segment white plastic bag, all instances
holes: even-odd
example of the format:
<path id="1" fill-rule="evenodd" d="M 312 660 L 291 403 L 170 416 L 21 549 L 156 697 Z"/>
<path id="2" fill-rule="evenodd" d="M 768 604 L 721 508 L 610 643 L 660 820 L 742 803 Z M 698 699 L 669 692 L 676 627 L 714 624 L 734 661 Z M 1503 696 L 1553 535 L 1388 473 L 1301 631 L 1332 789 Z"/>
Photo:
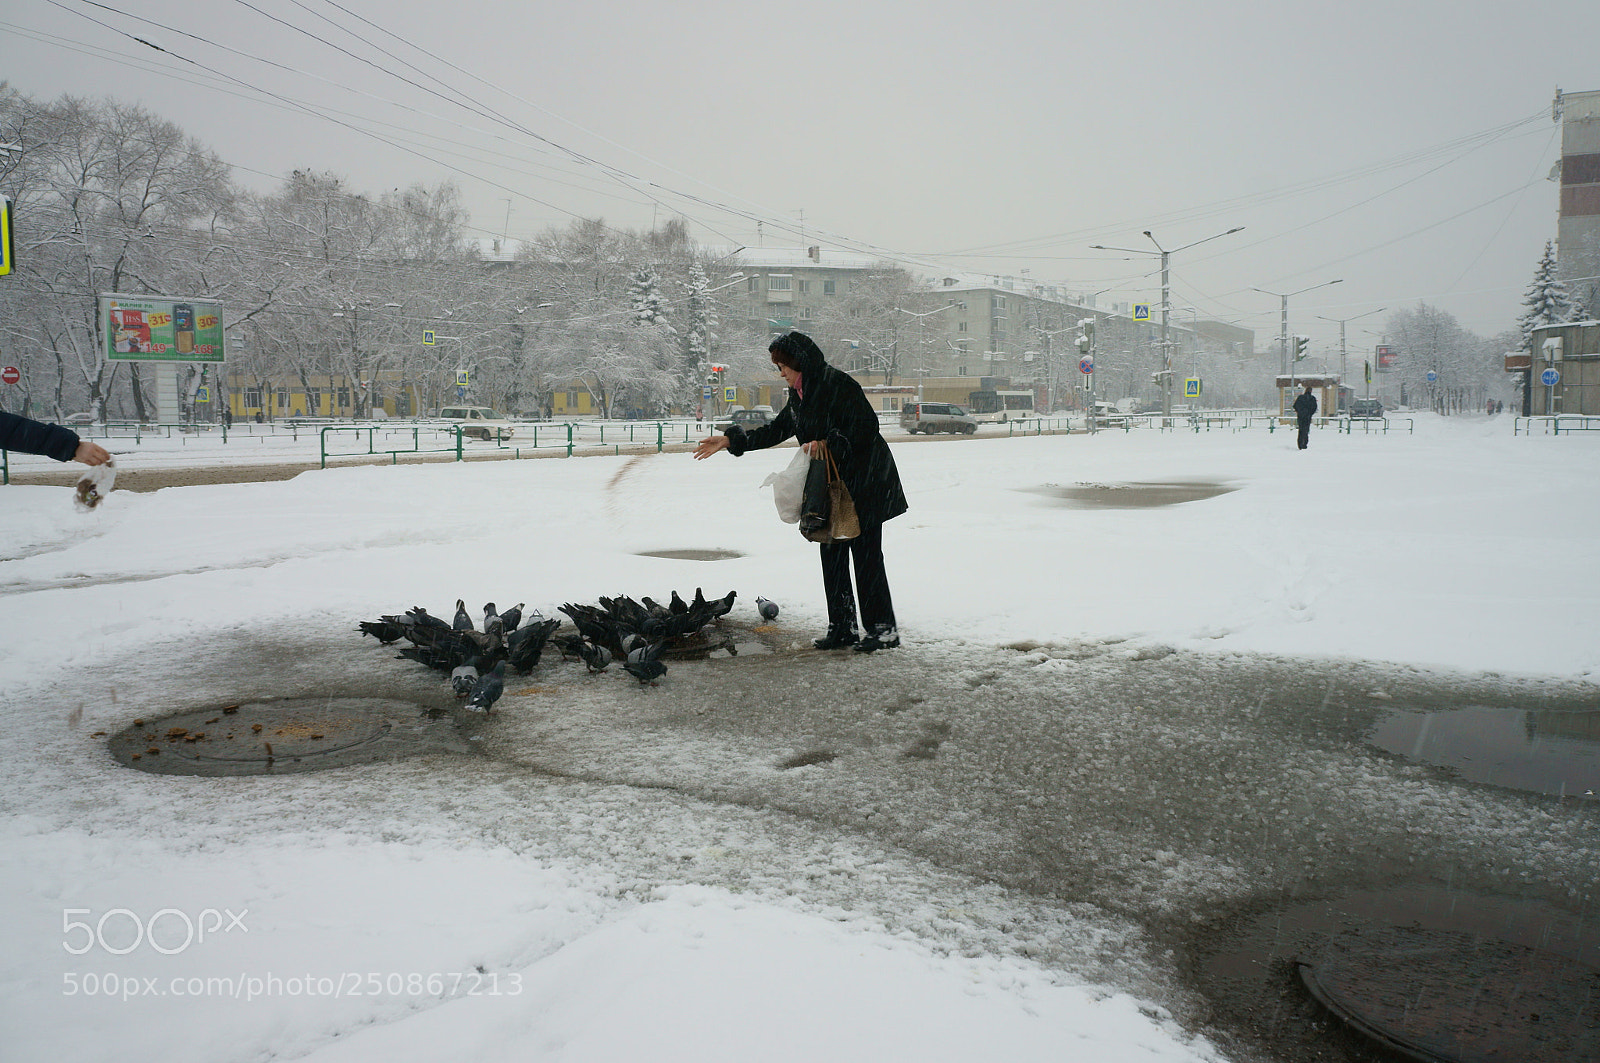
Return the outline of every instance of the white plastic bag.
<path id="1" fill-rule="evenodd" d="M 780 519 L 786 523 L 795 524 L 799 523 L 802 498 L 811 457 L 802 448 L 797 448 L 794 458 L 784 470 L 768 475 L 760 486 L 773 486 L 774 500 Z"/>
<path id="2" fill-rule="evenodd" d="M 78 510 L 86 512 L 95 508 L 114 489 L 116 471 L 113 460 L 108 460 L 102 464 L 91 467 L 81 475 L 75 486 L 74 505 Z"/>

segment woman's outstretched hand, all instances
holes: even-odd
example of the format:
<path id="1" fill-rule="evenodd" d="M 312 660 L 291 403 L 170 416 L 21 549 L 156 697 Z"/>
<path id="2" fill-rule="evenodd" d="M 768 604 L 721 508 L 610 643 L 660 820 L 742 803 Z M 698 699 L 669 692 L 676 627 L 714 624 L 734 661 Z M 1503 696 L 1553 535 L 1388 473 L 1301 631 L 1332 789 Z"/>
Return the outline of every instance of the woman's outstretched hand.
<path id="1" fill-rule="evenodd" d="M 728 449 L 730 441 L 726 435 L 713 435 L 700 440 L 692 456 L 697 460 L 702 460 L 720 451 Z"/>

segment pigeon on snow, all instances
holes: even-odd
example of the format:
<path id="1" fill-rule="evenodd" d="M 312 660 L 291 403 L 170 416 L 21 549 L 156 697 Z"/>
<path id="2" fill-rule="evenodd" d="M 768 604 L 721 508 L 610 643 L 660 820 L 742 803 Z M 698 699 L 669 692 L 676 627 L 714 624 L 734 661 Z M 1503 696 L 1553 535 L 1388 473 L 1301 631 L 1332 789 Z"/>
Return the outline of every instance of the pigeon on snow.
<path id="1" fill-rule="evenodd" d="M 487 712 L 492 711 L 493 705 L 503 695 L 504 687 L 505 661 L 498 661 L 490 672 L 478 678 L 472 690 L 467 708 Z"/>
<path id="2" fill-rule="evenodd" d="M 458 666 L 451 671 L 450 680 L 455 695 L 459 698 L 466 698 L 473 692 L 480 677 L 480 668 L 483 662 L 481 657 L 475 657 L 470 661 Z"/>
<path id="3" fill-rule="evenodd" d="M 759 614 L 763 620 L 769 622 L 775 620 L 779 614 L 779 608 L 777 604 L 763 597 L 757 597 L 755 601 Z"/>
<path id="4" fill-rule="evenodd" d="M 663 640 L 641 646 L 631 651 L 623 664 L 624 669 L 640 681 L 641 685 L 646 684 L 655 685 L 655 681 L 669 670 L 659 657 L 666 642 Z"/>
<path id="5" fill-rule="evenodd" d="M 508 635 L 517 629 L 520 625 L 523 613 L 524 603 L 520 603 L 500 613 L 504 634 Z"/>
<path id="6" fill-rule="evenodd" d="M 503 636 L 505 629 L 502 617 L 496 612 L 494 602 L 485 604 L 484 613 L 483 631 L 494 639 L 498 639 Z"/>
<path id="7" fill-rule="evenodd" d="M 474 623 L 464 604 L 464 600 L 458 599 L 456 612 L 451 626 L 456 630 L 476 630 Z"/>
<path id="8" fill-rule="evenodd" d="M 607 648 L 595 644 L 586 639 L 581 639 L 577 648 L 578 653 L 584 661 L 588 670 L 592 672 L 605 670 L 611 662 L 611 656 Z"/>
<path id="9" fill-rule="evenodd" d="M 507 637 L 506 646 L 508 660 L 520 675 L 528 675 L 538 663 L 545 645 L 552 633 L 561 623 L 557 620 L 540 620 L 519 628 Z"/>

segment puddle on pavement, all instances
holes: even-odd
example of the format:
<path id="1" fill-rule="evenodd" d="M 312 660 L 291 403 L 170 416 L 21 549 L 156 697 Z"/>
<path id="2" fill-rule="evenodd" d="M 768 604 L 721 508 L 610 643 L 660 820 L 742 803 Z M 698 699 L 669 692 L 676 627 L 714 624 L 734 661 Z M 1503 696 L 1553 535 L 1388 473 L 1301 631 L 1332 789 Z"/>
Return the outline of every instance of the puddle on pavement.
<path id="1" fill-rule="evenodd" d="M 393 759 L 422 752 L 470 750 L 448 718 L 425 714 L 415 703 L 371 698 L 331 698 L 242 703 L 148 719 L 139 719 L 107 740 L 110 753 L 120 764 L 153 773 L 211 777 L 297 773 Z"/>
<path id="2" fill-rule="evenodd" d="M 1040 487 L 1023 489 L 1033 493 L 1041 494 L 1076 508 L 1152 508 L 1205 499 L 1236 490 L 1236 488 L 1215 482 L 1130 482 L 1126 483 L 1082 483 L 1067 485 L 1046 484 Z"/>
<path id="3" fill-rule="evenodd" d="M 1468 707 L 1444 711 L 1398 710 L 1379 720 L 1368 737 L 1372 745 L 1408 759 L 1451 769 L 1465 780 L 1568 798 L 1577 797 L 1600 803 L 1600 710 L 1532 710 Z"/>
<path id="4" fill-rule="evenodd" d="M 637 556 L 645 556 L 671 559 L 701 561 L 716 561 L 734 559 L 744 556 L 741 552 L 722 549 L 670 549 L 654 551 L 640 551 Z"/>

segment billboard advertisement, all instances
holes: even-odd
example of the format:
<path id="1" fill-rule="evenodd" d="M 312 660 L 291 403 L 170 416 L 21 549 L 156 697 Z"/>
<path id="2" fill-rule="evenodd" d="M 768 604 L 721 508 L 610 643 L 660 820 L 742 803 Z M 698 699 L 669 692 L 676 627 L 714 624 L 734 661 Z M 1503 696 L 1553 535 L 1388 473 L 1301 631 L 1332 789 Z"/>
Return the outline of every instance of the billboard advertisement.
<path id="1" fill-rule="evenodd" d="M 1398 351 L 1394 347 L 1387 345 L 1378 345 L 1376 349 L 1376 368 L 1378 372 L 1388 372 L 1398 368 Z"/>
<path id="2" fill-rule="evenodd" d="M 194 362 L 225 362 L 221 305 L 214 301 L 160 296 L 105 294 L 98 297 L 107 360 Z"/>

